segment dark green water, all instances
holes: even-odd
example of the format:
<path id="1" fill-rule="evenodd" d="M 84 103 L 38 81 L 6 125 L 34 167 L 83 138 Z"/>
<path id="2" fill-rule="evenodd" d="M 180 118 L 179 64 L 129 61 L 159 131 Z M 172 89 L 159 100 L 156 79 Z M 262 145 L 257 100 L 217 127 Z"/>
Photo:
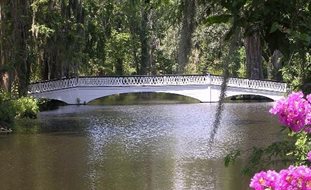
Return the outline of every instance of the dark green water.
<path id="1" fill-rule="evenodd" d="M 53 111 L 41 112 L 40 117 L 40 123 L 35 129 L 39 132 L 34 134 L 14 134 L 0 137 L 0 190 L 172 190 L 240 190 L 247 189 L 248 180 L 240 175 L 241 162 L 230 168 L 224 167 L 223 158 L 234 148 L 248 149 L 255 145 L 266 145 L 281 138 L 276 120 L 267 112 L 273 103 L 245 103 L 239 104 L 227 103 L 225 107 L 224 118 L 216 135 L 215 143 L 211 145 L 208 142 L 212 127 L 216 104 L 172 104 L 150 105 L 102 106 L 65 106 Z"/>

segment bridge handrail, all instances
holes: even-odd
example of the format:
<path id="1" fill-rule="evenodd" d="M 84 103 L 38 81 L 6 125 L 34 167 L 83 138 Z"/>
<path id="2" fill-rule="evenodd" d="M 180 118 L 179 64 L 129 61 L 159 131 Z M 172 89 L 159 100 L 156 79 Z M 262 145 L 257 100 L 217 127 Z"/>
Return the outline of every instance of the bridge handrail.
<path id="1" fill-rule="evenodd" d="M 30 94 L 43 92 L 63 89 L 77 87 L 98 87 L 102 86 L 109 87 L 120 87 L 143 86 L 149 86 L 190 85 L 221 85 L 224 78 L 220 76 L 206 75 L 165 75 L 163 76 L 131 76 L 123 77 L 119 76 L 91 77 L 73 78 L 57 80 L 49 81 L 38 83 L 31 84 L 29 87 L 29 92 Z M 256 89 L 280 92 L 286 92 L 287 88 L 286 83 L 283 83 L 271 81 L 266 81 L 245 79 L 237 78 L 229 78 L 227 85 L 230 87 L 235 87 L 252 89 Z"/>

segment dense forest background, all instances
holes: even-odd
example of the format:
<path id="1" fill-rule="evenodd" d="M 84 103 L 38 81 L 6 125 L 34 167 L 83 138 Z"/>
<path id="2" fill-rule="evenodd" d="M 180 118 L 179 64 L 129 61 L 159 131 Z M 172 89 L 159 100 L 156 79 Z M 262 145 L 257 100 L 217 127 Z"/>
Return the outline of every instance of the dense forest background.
<path id="1" fill-rule="evenodd" d="M 173 74 L 204 74 L 208 73 L 222 75 L 224 67 L 231 77 L 245 77 L 253 79 L 268 79 L 289 82 L 295 88 L 308 88 L 307 84 L 311 82 L 311 0 L 212 0 L 208 1 L 200 0 L 0 0 L 0 86 L 8 92 L 17 91 L 19 95 L 26 95 L 29 82 L 87 75 L 150 75 Z"/>

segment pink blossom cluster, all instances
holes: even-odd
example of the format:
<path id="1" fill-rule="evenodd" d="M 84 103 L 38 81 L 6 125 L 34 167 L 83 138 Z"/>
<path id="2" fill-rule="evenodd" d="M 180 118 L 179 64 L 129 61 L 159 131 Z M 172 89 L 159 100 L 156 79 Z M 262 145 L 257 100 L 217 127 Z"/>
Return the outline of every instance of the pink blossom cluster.
<path id="1" fill-rule="evenodd" d="M 286 99 L 282 99 L 276 102 L 276 103 L 272 109 L 270 109 L 270 113 L 271 113 L 278 116 L 280 122 L 284 125 L 288 126 L 291 130 L 295 132 L 299 132 L 303 130 L 309 133 L 311 133 L 311 94 L 310 94 L 305 98 L 304 99 L 304 94 L 301 92 L 292 92 Z"/>
<path id="2" fill-rule="evenodd" d="M 270 170 L 266 172 L 262 171 L 254 175 L 254 176 L 251 180 L 250 187 L 255 190 L 311 190 L 311 168 L 306 166 L 291 166 L 288 168 L 280 171 L 279 173 L 275 171 Z M 286 99 L 279 100 L 270 111 L 271 114 L 277 115 L 281 123 L 289 127 L 292 131 L 296 132 L 305 131 L 311 134 L 311 93 L 305 99 L 302 92 L 294 92 L 289 95 Z M 311 163 L 311 151 L 307 154 L 307 158 Z"/>
<path id="3" fill-rule="evenodd" d="M 309 167 L 305 166 L 291 166 L 287 169 L 282 170 L 278 173 L 275 171 L 270 170 L 266 172 L 263 171 L 256 174 L 254 176 L 251 180 L 250 187 L 255 190 L 311 190 L 311 170 Z"/>

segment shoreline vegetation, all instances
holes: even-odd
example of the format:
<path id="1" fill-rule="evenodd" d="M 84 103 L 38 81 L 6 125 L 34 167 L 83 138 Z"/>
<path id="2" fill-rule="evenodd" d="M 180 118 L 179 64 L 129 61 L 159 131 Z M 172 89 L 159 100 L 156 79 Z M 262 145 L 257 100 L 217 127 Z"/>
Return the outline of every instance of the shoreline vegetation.
<path id="1" fill-rule="evenodd" d="M 37 100 L 31 97 L 24 97 L 16 98 L 10 94 L 2 91 L 0 94 L 0 134 L 6 134 L 11 133 L 13 132 L 15 127 L 15 123 L 17 119 L 36 119 L 39 111 L 39 105 Z"/>

